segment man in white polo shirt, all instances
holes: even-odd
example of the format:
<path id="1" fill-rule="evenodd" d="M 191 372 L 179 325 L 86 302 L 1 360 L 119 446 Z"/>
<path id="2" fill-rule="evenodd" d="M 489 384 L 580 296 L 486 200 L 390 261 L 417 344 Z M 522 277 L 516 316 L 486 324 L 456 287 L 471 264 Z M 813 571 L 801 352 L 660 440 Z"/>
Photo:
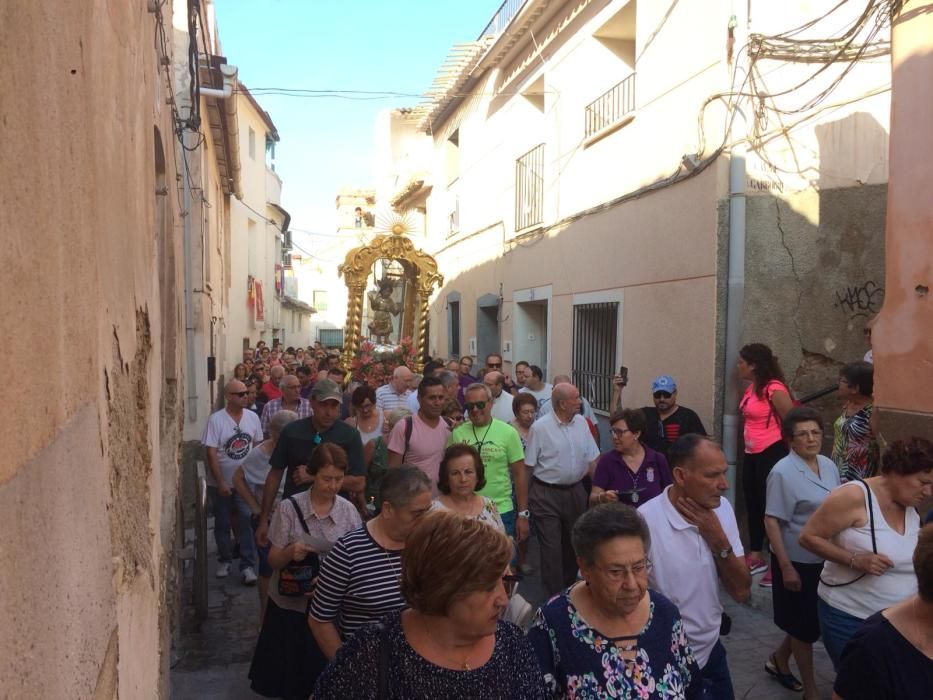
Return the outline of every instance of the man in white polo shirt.
<path id="1" fill-rule="evenodd" d="M 726 460 L 720 447 L 706 436 L 688 434 L 679 438 L 670 448 L 668 459 L 673 472 L 674 484 L 639 509 L 648 524 L 651 536 L 649 557 L 653 566 L 650 573 L 649 586 L 665 595 L 677 605 L 684 621 L 686 633 L 712 698 L 731 700 L 734 696 L 725 650 L 719 639 L 723 608 L 719 599 L 718 584 L 720 580 L 729 595 L 739 603 L 746 601 L 750 595 L 751 578 L 744 562 L 744 554 L 733 509 L 722 495 L 728 488 Z"/>
<path id="2" fill-rule="evenodd" d="M 571 531 L 576 520 L 587 508 L 587 494 L 582 482 L 583 478 L 594 469 L 599 450 L 580 411 L 581 402 L 578 389 L 570 383 L 561 383 L 554 387 L 551 397 L 552 411 L 535 421 L 530 430 L 525 453 L 525 464 L 533 470 L 528 501 L 541 552 L 541 580 L 548 596 L 554 595 L 572 583 L 576 579 L 577 565 L 571 542 Z"/>

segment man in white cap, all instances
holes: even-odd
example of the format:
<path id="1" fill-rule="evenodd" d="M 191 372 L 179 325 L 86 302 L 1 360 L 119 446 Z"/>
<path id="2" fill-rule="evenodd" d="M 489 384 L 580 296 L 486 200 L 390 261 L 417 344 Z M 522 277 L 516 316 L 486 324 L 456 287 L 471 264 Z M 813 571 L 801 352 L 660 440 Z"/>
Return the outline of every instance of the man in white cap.
<path id="1" fill-rule="evenodd" d="M 655 378 L 652 383 L 652 395 L 655 406 L 646 406 L 641 408 L 647 419 L 646 430 L 642 438 L 649 447 L 667 456 L 670 447 L 681 435 L 690 434 L 707 435 L 705 428 L 696 412 L 677 403 L 677 384 L 672 376 L 665 374 Z M 611 413 L 621 407 L 621 392 L 626 384 L 621 376 L 617 375 L 613 378 L 613 392 L 610 404 Z"/>

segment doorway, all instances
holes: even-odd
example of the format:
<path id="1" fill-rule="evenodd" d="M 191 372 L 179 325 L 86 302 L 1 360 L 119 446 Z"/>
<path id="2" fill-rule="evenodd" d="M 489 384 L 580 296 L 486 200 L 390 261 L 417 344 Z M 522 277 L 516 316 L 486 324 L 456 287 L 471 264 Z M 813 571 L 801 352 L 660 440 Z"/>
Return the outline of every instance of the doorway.
<path id="1" fill-rule="evenodd" d="M 499 296 L 492 294 L 486 294 L 479 298 L 477 302 L 476 328 L 477 346 L 477 356 L 475 360 L 477 367 L 484 365 L 487 356 L 492 353 L 501 353 L 500 342 L 499 315 L 500 301 Z"/>

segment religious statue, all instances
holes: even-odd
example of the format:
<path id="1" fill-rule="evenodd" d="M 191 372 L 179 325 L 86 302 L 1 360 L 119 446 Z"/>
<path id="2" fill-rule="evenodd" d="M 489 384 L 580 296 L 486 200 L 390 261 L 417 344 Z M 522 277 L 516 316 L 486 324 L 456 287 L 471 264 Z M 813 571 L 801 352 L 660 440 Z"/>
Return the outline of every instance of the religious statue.
<path id="1" fill-rule="evenodd" d="M 373 312 L 373 319 L 368 327 L 372 339 L 378 344 L 387 344 L 394 329 L 393 316 L 397 316 L 402 311 L 402 305 L 392 298 L 395 285 L 392 279 L 384 278 L 377 283 L 379 290 L 372 290 L 367 293 L 370 306 Z"/>

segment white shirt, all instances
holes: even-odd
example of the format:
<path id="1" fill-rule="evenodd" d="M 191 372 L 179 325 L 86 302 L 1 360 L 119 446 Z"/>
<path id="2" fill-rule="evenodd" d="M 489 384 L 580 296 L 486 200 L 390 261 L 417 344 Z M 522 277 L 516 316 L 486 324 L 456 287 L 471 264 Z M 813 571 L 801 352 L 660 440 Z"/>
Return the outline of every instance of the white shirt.
<path id="1" fill-rule="evenodd" d="M 251 410 L 244 409 L 238 424 L 225 409 L 221 409 L 210 416 L 201 441 L 204 446 L 217 448 L 218 461 L 222 476 L 227 485 L 232 487 L 233 474 L 249 453 L 252 447 L 263 441 L 263 432 L 259 416 Z M 215 486 L 212 470 L 207 468 L 207 480 L 210 485 Z"/>
<path id="2" fill-rule="evenodd" d="M 589 401 L 585 397 L 581 397 L 581 414 L 595 425 L 597 424 L 597 417 Z M 539 417 L 552 411 L 552 406 L 551 402 L 546 402 L 540 409 L 538 416 Z"/>
<path id="3" fill-rule="evenodd" d="M 492 410 L 492 418 L 498 419 L 510 424 L 515 418 L 512 407 L 513 396 L 507 392 L 503 391 L 498 398 L 494 399 Z"/>
<path id="4" fill-rule="evenodd" d="M 538 419 L 530 428 L 525 453 L 525 463 L 533 469 L 533 476 L 541 481 L 556 485 L 573 485 L 580 481 L 586 474 L 590 463 L 599 456 L 599 450 L 588 427 L 584 418 L 577 413 L 569 423 L 560 422 L 555 413 L 551 412 Z"/>
<path id="5" fill-rule="evenodd" d="M 550 404 L 553 390 L 553 385 L 549 383 L 545 383 L 541 389 L 537 390 L 533 390 L 527 387 L 522 387 L 519 391 L 519 393 L 528 393 L 535 397 L 538 405 L 536 417 L 541 417 L 545 412 L 544 408 Z"/>
<path id="6" fill-rule="evenodd" d="M 416 414 L 420 408 L 420 403 L 416 392 L 412 391 L 409 395 L 406 402 L 406 407 L 411 411 L 412 415 Z"/>
<path id="7" fill-rule="evenodd" d="M 701 669 L 705 666 L 718 639 L 723 608 L 719 598 L 718 573 L 713 553 L 696 526 L 686 521 L 675 508 L 669 497 L 670 485 L 658 496 L 638 508 L 649 528 L 651 539 L 649 557 L 653 565 L 649 577 L 649 587 L 665 595 L 679 608 L 694 655 Z M 719 519 L 735 555 L 742 557 L 744 553 L 733 509 L 728 500 L 722 496 L 719 506 L 713 511 Z"/>
<path id="8" fill-rule="evenodd" d="M 406 389 L 401 393 L 396 392 L 391 384 L 387 384 L 380 387 L 376 390 L 376 404 L 382 411 L 388 411 L 400 407 L 407 407 L 408 398 L 412 394 L 411 390 Z"/>

